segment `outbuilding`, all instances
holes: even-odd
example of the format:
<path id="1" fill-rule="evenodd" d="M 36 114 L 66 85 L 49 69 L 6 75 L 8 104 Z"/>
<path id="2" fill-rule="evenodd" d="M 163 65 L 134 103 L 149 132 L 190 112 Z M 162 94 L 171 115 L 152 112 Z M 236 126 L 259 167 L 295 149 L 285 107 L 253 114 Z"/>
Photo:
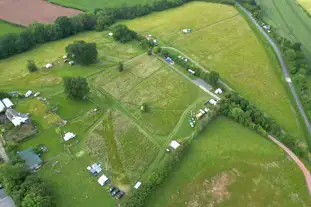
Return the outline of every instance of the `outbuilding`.
<path id="1" fill-rule="evenodd" d="M 76 137 L 76 135 L 75 134 L 71 132 L 67 132 L 64 136 L 64 140 L 67 141 Z"/>
<path id="2" fill-rule="evenodd" d="M 28 91 L 23 95 L 26 97 L 27 98 L 32 95 L 32 91 L 30 90 Z"/>
<path id="3" fill-rule="evenodd" d="M 188 72 L 192 74 L 193 75 L 195 75 L 195 71 L 194 71 L 190 69 L 188 69 Z"/>
<path id="4" fill-rule="evenodd" d="M 5 106 L 0 99 L 0 113 L 5 111 L 6 107 Z"/>
<path id="5" fill-rule="evenodd" d="M 11 99 L 6 98 L 5 97 L 2 101 L 6 108 L 10 108 L 14 106 L 14 104 L 9 100 Z"/>
<path id="6" fill-rule="evenodd" d="M 211 99 L 210 101 L 209 99 L 209 103 L 215 106 L 217 103 L 217 101 L 213 99 Z"/>
<path id="7" fill-rule="evenodd" d="M 46 64 L 45 68 L 48 69 L 52 68 L 54 66 L 50 63 L 49 63 L 47 64 Z"/>
<path id="8" fill-rule="evenodd" d="M 198 112 L 200 113 L 196 114 L 196 119 L 198 120 L 202 118 L 203 117 L 203 113 L 202 112 Z"/>
<path id="9" fill-rule="evenodd" d="M 107 34 L 109 35 L 108 36 L 112 37 L 113 35 L 113 33 L 111 32 Z"/>
<path id="10" fill-rule="evenodd" d="M 222 89 L 218 88 L 215 90 L 216 95 L 217 94 L 222 94 L 223 93 Z"/>
<path id="11" fill-rule="evenodd" d="M 170 143 L 170 147 L 175 150 L 181 145 L 176 141 L 174 140 Z"/>
<path id="12" fill-rule="evenodd" d="M 134 186 L 135 189 L 138 189 L 141 185 L 142 184 L 139 180 Z"/>
<path id="13" fill-rule="evenodd" d="M 36 92 L 34 95 L 34 97 L 38 97 L 40 94 L 40 92 Z"/>
<path id="14" fill-rule="evenodd" d="M 100 186 L 104 186 L 108 181 L 109 180 L 108 177 L 107 177 L 103 174 L 98 180 L 98 182 Z"/>

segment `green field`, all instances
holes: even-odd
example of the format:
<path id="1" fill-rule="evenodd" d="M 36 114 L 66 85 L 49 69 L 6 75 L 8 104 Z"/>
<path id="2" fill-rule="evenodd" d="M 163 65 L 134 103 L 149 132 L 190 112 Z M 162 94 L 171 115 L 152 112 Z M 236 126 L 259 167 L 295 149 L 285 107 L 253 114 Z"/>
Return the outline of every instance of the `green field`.
<path id="1" fill-rule="evenodd" d="M 302 6 L 303 6 L 303 8 L 311 14 L 311 1 L 307 0 L 297 0 L 298 3 Z"/>
<path id="2" fill-rule="evenodd" d="M 178 8 L 152 14 L 148 16 L 124 22 L 131 28 L 143 35 L 151 34 L 160 39 L 163 45 L 175 47 L 209 69 L 218 71 L 222 79 L 242 95 L 257 105 L 260 109 L 264 111 L 276 120 L 283 127 L 292 134 L 302 140 L 304 139 L 303 132 L 296 118 L 296 113 L 291 105 L 283 85 L 278 77 L 279 65 L 272 63 L 263 46 L 249 27 L 247 23 L 234 7 L 225 5 L 199 2 L 193 2 Z M 185 35 L 180 31 L 184 28 L 190 28 L 194 31 Z"/>
<path id="3" fill-rule="evenodd" d="M 23 28 L 18 26 L 16 26 L 12 24 L 6 22 L 0 19 L 0 37 L 6 34 L 11 33 L 18 33 L 23 31 Z"/>
<path id="4" fill-rule="evenodd" d="M 295 163 L 286 156 L 283 151 L 269 141 L 264 139 L 258 135 L 238 124 L 221 116 L 211 123 L 202 135 L 193 140 L 185 156 L 163 185 L 153 194 L 148 206 L 153 207 L 159 207 L 168 206 L 172 207 L 187 206 L 272 206 L 292 207 L 311 206 L 311 201 L 305 183 L 303 175 L 297 167 Z"/>
<path id="5" fill-rule="evenodd" d="M 93 10 L 97 8 L 117 8 L 122 6 L 125 5 L 129 6 L 141 4 L 148 4 L 152 2 L 151 0 L 134 0 L 130 1 L 122 0 L 113 1 L 105 0 L 92 0 L 91 4 L 90 1 L 86 0 L 47 0 L 50 2 L 55 3 L 68 7 L 76 8 L 81 10 L 88 11 Z"/>

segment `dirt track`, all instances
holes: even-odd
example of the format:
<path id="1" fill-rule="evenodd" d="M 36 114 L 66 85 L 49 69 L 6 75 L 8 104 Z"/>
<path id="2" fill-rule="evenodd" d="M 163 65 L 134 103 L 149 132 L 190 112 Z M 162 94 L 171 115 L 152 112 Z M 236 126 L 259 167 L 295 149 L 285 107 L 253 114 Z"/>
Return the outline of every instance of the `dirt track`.
<path id="1" fill-rule="evenodd" d="M 74 9 L 64 8 L 47 2 L 43 0 L 0 0 L 0 18 L 8 21 L 14 23 L 22 25 L 28 25 L 34 22 L 50 23 L 54 21 L 57 17 L 62 16 L 71 16 L 82 12 Z"/>

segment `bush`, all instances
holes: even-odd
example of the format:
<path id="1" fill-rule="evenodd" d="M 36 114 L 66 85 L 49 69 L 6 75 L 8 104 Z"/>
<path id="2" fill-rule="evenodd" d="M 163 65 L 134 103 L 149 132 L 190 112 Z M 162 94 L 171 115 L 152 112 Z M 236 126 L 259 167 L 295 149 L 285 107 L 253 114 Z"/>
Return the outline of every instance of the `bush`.
<path id="1" fill-rule="evenodd" d="M 78 77 L 64 77 L 63 82 L 64 80 L 64 91 L 68 98 L 75 99 L 85 99 L 89 91 L 88 83 L 87 82 L 86 78 Z"/>
<path id="2" fill-rule="evenodd" d="M 124 70 L 124 66 L 122 62 L 119 62 L 118 67 L 119 72 L 122 72 Z"/>
<path id="3" fill-rule="evenodd" d="M 66 51 L 70 57 L 75 60 L 78 64 L 85 65 L 89 65 L 96 62 L 97 61 L 98 51 L 97 53 L 96 43 L 87 43 L 84 41 L 75 41 L 74 43 L 69 45 L 66 47 Z"/>
<path id="4" fill-rule="evenodd" d="M 38 69 L 33 60 L 28 60 L 27 67 L 28 71 L 30 72 L 34 72 L 38 70 Z"/>
<path id="5" fill-rule="evenodd" d="M 113 38 L 117 41 L 122 42 L 120 43 L 125 43 L 137 38 L 137 34 L 136 32 L 129 29 L 128 28 L 127 26 L 122 24 L 117 24 L 119 25 L 115 25 L 112 29 L 113 34 Z"/>

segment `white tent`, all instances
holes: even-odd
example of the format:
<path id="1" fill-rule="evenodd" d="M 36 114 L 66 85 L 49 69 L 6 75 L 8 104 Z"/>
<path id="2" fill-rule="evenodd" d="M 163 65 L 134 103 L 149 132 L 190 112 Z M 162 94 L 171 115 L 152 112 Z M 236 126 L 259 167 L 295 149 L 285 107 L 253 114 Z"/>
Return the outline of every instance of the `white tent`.
<path id="1" fill-rule="evenodd" d="M 113 35 L 113 33 L 111 32 L 107 34 L 109 35 L 108 36 L 112 37 Z"/>
<path id="2" fill-rule="evenodd" d="M 223 93 L 222 89 L 218 88 L 215 90 L 216 95 L 217 94 L 222 94 Z"/>
<path id="3" fill-rule="evenodd" d="M 1 101 L 0 99 L 0 113 L 5 111 L 6 107 L 5 106 Z"/>
<path id="4" fill-rule="evenodd" d="M 177 141 L 173 140 L 170 144 L 170 147 L 174 149 L 177 149 L 180 145 Z"/>
<path id="5" fill-rule="evenodd" d="M 64 54 L 63 59 L 67 59 L 67 55 L 65 55 Z"/>
<path id="6" fill-rule="evenodd" d="M 67 141 L 75 137 L 76 135 L 73 133 L 69 132 L 64 135 L 64 140 Z"/>
<path id="7" fill-rule="evenodd" d="M 5 108 L 9 108 L 13 106 L 15 105 L 9 100 L 11 99 L 5 98 L 2 100 L 3 104 L 7 107 Z"/>
<path id="8" fill-rule="evenodd" d="M 105 175 L 103 175 L 98 179 L 98 183 L 102 186 L 103 186 L 107 183 L 108 179 Z"/>
<path id="9" fill-rule="evenodd" d="M 32 92 L 31 90 L 30 90 L 26 92 L 24 96 L 27 98 L 27 97 L 31 96 Z"/>
<path id="10" fill-rule="evenodd" d="M 46 64 L 45 68 L 46 66 L 46 69 L 48 69 L 52 68 L 53 65 L 50 63 Z"/>
<path id="11" fill-rule="evenodd" d="M 137 189 L 139 188 L 142 183 L 138 181 L 135 185 L 134 188 Z"/>

